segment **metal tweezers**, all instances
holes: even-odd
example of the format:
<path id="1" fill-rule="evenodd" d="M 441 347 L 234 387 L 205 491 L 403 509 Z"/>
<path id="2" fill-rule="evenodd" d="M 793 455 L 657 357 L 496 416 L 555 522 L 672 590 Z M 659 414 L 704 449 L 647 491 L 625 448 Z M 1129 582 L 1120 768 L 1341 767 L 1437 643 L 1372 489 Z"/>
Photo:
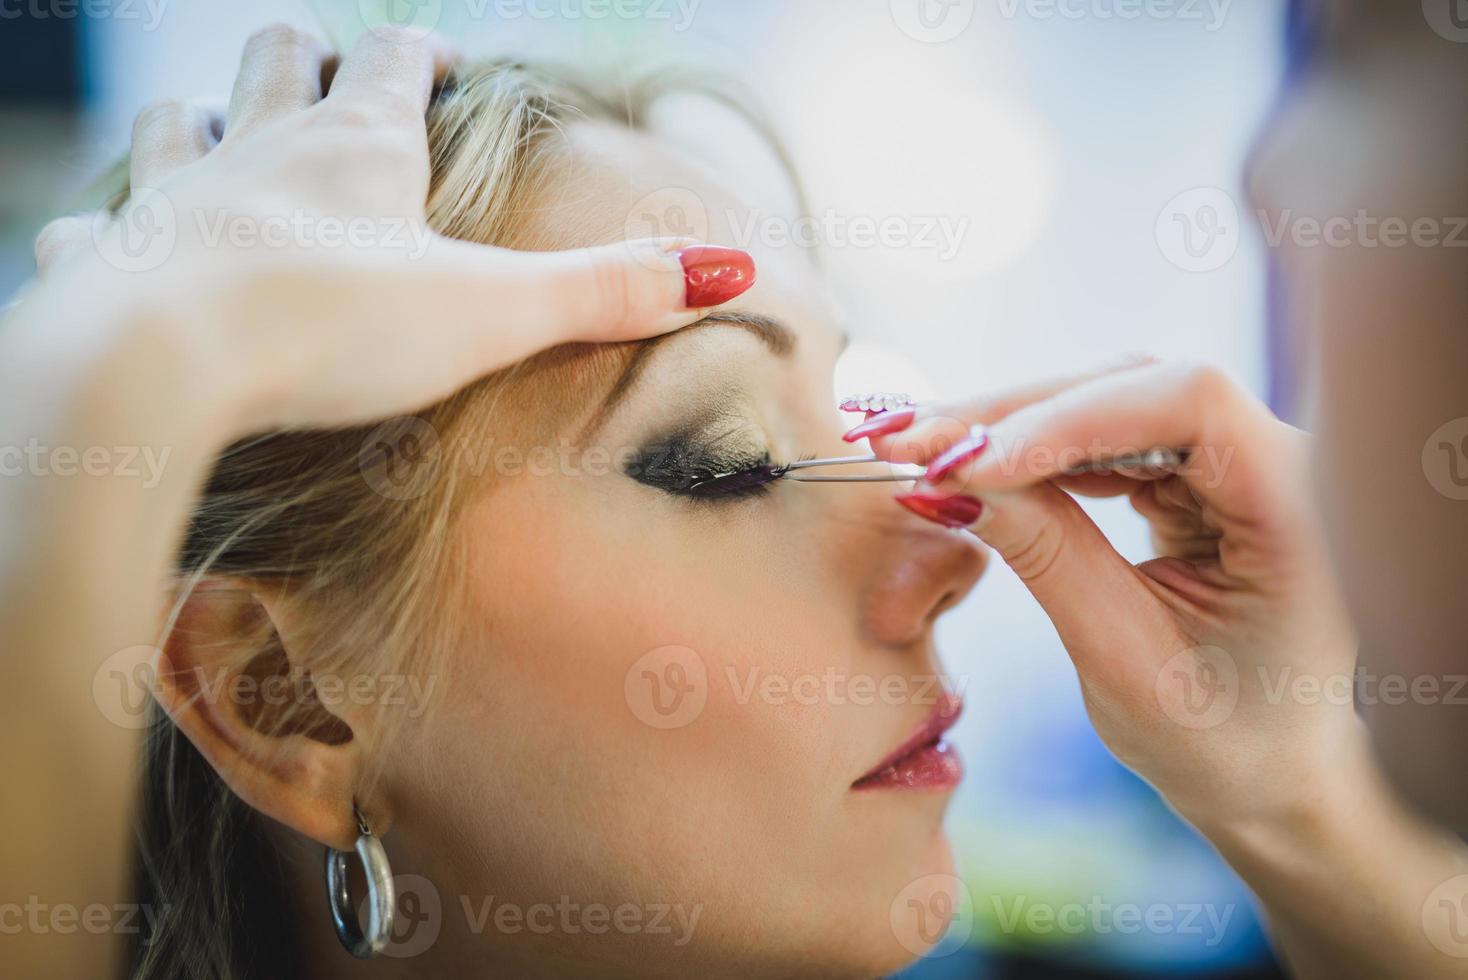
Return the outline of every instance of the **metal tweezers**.
<path id="1" fill-rule="evenodd" d="M 853 475 L 832 475 L 808 474 L 803 471 L 820 468 L 884 462 L 874 455 L 806 460 L 786 466 L 786 479 L 797 482 L 826 483 L 909 482 L 922 479 L 926 467 L 906 464 L 888 464 L 891 472 L 875 474 Z M 1063 476 L 1077 476 L 1129 471 L 1158 476 L 1178 472 L 1186 462 L 1187 454 L 1175 449 L 1157 448 L 1143 453 L 1125 454 L 1104 460 L 1097 460 L 1062 471 Z"/>

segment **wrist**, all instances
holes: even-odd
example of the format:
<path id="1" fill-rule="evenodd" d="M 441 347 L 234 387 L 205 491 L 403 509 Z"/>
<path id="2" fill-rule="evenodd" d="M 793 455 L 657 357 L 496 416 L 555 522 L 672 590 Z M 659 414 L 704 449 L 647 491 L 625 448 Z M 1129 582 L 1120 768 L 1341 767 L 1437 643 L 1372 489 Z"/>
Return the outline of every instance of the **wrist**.
<path id="1" fill-rule="evenodd" d="M 1340 853 L 1349 839 L 1377 822 L 1375 818 L 1388 808 L 1391 796 L 1377 769 L 1365 726 L 1355 719 L 1333 744 L 1331 752 L 1320 753 L 1314 763 L 1281 777 L 1282 784 L 1257 800 L 1242 800 L 1242 805 L 1182 814 L 1241 871 L 1251 866 L 1271 868 L 1298 861 L 1315 861 L 1320 854 Z"/>

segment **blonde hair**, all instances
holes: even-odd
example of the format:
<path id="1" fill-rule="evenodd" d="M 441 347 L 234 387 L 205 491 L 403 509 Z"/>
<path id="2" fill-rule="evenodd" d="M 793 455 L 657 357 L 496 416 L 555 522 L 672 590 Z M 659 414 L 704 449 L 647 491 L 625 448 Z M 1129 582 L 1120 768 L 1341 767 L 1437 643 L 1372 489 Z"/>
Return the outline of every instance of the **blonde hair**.
<path id="1" fill-rule="evenodd" d="M 399 468 L 391 494 L 383 494 L 362 449 L 376 427 L 267 433 L 239 441 L 221 454 L 191 520 L 177 565 L 179 603 L 205 578 L 275 585 L 311 622 L 310 669 L 345 677 L 424 672 L 437 652 L 453 647 L 464 555 L 452 531 L 465 499 L 484 488 L 453 455 L 471 442 L 453 434 L 488 431 L 498 399 L 522 406 L 534 393 L 568 389 L 545 376 L 599 372 L 606 366 L 607 348 L 581 346 L 554 350 L 477 382 L 386 434 L 389 443 L 424 422 L 439 436 L 443 457 L 432 466 Z M 299 956 L 280 855 L 273 848 L 262 817 L 235 797 L 201 755 L 155 705 L 146 743 L 136 873 L 136 900 L 151 912 L 148 930 L 137 938 L 130 967 L 137 980 L 283 978 L 297 973 Z M 789 162 L 761 119 L 748 110 L 748 100 L 665 73 L 597 88 L 561 71 L 499 60 L 462 69 L 435 99 L 427 119 L 433 175 L 427 209 L 430 225 L 441 234 L 492 245 L 522 248 L 534 221 L 516 206 L 545 175 L 560 131 L 571 121 L 590 118 L 641 129 L 651 103 L 664 92 L 703 92 L 742 113 Z M 270 624 L 258 622 L 235 654 L 239 665 L 285 658 Z"/>

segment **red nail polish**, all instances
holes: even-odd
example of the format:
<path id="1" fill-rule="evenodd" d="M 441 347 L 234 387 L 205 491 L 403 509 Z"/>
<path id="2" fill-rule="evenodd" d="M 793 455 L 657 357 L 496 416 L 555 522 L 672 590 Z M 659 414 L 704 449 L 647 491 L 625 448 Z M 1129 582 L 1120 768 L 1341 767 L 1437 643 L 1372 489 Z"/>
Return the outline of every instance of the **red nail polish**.
<path id="1" fill-rule="evenodd" d="M 896 411 L 878 413 L 870 416 L 868 420 L 854 427 L 842 436 L 845 442 L 854 443 L 863 439 L 884 436 L 907 429 L 913 423 L 917 412 L 916 408 L 909 408 Z"/>
<path id="2" fill-rule="evenodd" d="M 983 504 L 974 498 L 963 496 L 945 496 L 937 494 L 917 492 L 895 496 L 895 500 L 911 512 L 925 519 L 949 528 L 966 527 L 976 522 L 983 513 Z"/>
<path id="3" fill-rule="evenodd" d="M 989 438 L 987 432 L 977 428 L 974 433 L 934 460 L 930 465 L 925 476 L 925 481 L 931 484 L 937 484 L 954 470 L 980 456 L 989 447 Z"/>
<path id="4" fill-rule="evenodd" d="M 685 303 L 687 309 L 702 309 L 721 305 L 746 292 L 756 282 L 756 271 L 752 255 L 740 250 L 716 246 L 694 246 L 677 253 L 685 271 L 687 289 Z"/>

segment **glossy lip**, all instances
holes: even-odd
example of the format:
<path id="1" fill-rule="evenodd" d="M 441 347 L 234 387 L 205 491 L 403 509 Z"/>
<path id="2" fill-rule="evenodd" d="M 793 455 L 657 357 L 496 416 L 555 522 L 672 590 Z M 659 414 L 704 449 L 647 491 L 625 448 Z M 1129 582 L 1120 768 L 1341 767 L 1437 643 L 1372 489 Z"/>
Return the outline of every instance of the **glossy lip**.
<path id="1" fill-rule="evenodd" d="M 877 780 L 919 750 L 942 742 L 943 735 L 958 721 L 963 709 L 963 701 L 958 695 L 945 690 L 922 726 L 871 770 L 852 783 L 851 789 L 861 789 L 868 785 L 876 785 Z"/>

